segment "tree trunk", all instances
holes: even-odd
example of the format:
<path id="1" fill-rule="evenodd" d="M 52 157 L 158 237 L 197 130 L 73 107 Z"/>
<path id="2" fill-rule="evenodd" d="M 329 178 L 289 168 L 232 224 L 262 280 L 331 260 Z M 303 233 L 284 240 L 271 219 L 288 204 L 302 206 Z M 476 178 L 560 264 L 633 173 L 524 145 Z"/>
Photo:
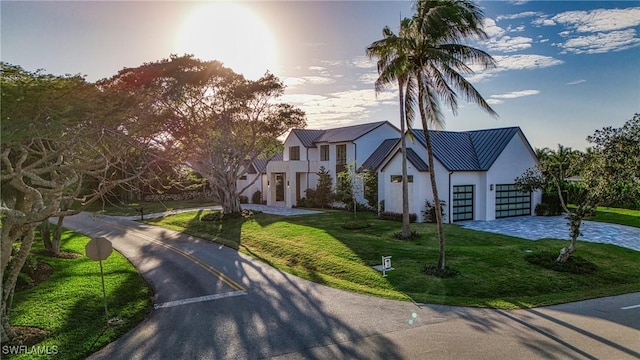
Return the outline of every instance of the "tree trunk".
<path id="1" fill-rule="evenodd" d="M 419 107 L 428 156 L 428 163 L 431 185 L 434 198 L 436 221 L 439 243 L 439 257 L 437 267 L 440 271 L 445 269 L 445 242 L 442 213 L 440 210 L 440 202 L 434 169 L 434 163 L 433 150 L 428 128 L 424 107 L 423 92 L 421 84 L 419 84 L 419 94 L 418 99 L 419 103 Z"/>
<path id="2" fill-rule="evenodd" d="M 401 237 L 404 239 L 408 239 L 410 235 L 410 228 L 409 205 L 408 192 L 407 169 L 406 140 L 405 128 L 404 95 L 404 81 L 398 80 L 399 91 L 400 113 L 401 137 L 402 168 L 402 230 Z"/>
<path id="3" fill-rule="evenodd" d="M 51 233 L 50 229 L 51 225 L 49 221 L 45 220 L 38 226 L 40 234 L 46 251 L 52 251 L 53 246 L 51 238 Z"/>
<path id="4" fill-rule="evenodd" d="M 240 213 L 242 210 L 237 191 L 237 187 L 236 178 L 234 174 L 228 173 L 222 177 L 223 179 L 222 183 L 216 184 L 211 184 L 218 188 L 218 192 L 224 214 L 229 214 Z"/>
<path id="5" fill-rule="evenodd" d="M 580 209 L 574 213 L 570 213 L 566 216 L 569 222 L 570 230 L 571 243 L 568 248 L 564 247 L 560 250 L 559 256 L 557 257 L 556 262 L 565 263 L 576 250 L 576 245 L 577 239 L 580 235 L 580 230 L 581 222 L 583 217 L 582 210 Z"/>
<path id="6" fill-rule="evenodd" d="M 22 242 L 19 250 L 7 268 L 3 268 L 2 274 L 3 278 L 2 291 L 2 301 L 0 305 L 0 313 L 2 328 L 1 335 L 3 344 L 15 337 L 15 333 L 10 328 L 9 309 L 10 311 L 16 283 L 20 272 L 27 259 L 33 243 L 35 230 L 36 225 L 27 224 L 25 225 L 18 225 L 18 227 L 9 239 L 2 239 L 2 241 L 10 241 L 13 243 L 13 238 L 21 238 Z M 3 227 L 8 225 L 6 222 Z M 3 238 L 5 234 L 3 230 Z"/>
<path id="7" fill-rule="evenodd" d="M 64 216 L 59 216 L 57 219 L 57 223 L 53 233 L 52 242 L 52 252 L 56 255 L 60 253 L 61 243 L 61 237 L 63 230 L 63 226 Z"/>

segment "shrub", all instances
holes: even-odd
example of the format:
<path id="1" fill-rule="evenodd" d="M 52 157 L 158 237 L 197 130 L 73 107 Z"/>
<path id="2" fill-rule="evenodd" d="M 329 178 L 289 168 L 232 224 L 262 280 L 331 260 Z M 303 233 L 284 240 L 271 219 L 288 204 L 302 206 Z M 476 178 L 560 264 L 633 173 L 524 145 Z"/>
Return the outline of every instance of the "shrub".
<path id="1" fill-rule="evenodd" d="M 222 220 L 222 219 L 224 215 L 222 212 L 218 211 L 214 212 L 213 212 L 205 214 L 200 217 L 200 221 L 217 221 Z"/>
<path id="2" fill-rule="evenodd" d="M 249 200 L 247 196 L 243 195 L 240 195 L 239 198 L 239 202 L 242 204 L 248 204 Z"/>
<path id="3" fill-rule="evenodd" d="M 423 216 L 427 222 L 435 223 L 436 221 L 436 208 L 431 204 L 429 200 L 425 200 L 425 211 L 422 211 Z M 446 204 L 446 202 L 442 200 L 440 200 L 440 212 L 443 219 L 444 219 L 444 208 Z"/>
<path id="4" fill-rule="evenodd" d="M 544 216 L 551 216 L 560 215 L 563 211 L 557 192 L 543 192 L 541 204 L 545 204 L 543 209 L 544 211 Z"/>
<path id="5" fill-rule="evenodd" d="M 398 240 L 416 240 L 420 238 L 420 234 L 415 231 L 411 231 L 408 237 L 403 239 L 402 232 L 398 232 L 394 233 L 393 237 Z"/>
<path id="6" fill-rule="evenodd" d="M 562 263 L 556 261 L 559 254 L 547 251 L 545 252 L 529 254 L 525 256 L 525 260 L 530 263 L 544 268 L 560 272 L 565 272 L 575 274 L 590 274 L 597 271 L 597 266 L 589 261 L 578 256 L 572 255 L 566 262 Z"/>
<path id="7" fill-rule="evenodd" d="M 256 190 L 253 194 L 251 200 L 252 203 L 255 204 L 262 204 L 262 194 L 260 190 Z"/>
<path id="8" fill-rule="evenodd" d="M 345 222 L 342 226 L 343 229 L 352 230 L 354 230 L 366 228 L 370 226 L 370 224 L 365 220 L 367 219 L 350 219 Z"/>
<path id="9" fill-rule="evenodd" d="M 387 212 L 385 211 L 386 212 L 381 212 L 378 218 L 382 220 L 402 221 L 402 213 Z M 410 222 L 414 222 L 417 220 L 417 216 L 414 212 L 409 215 Z"/>

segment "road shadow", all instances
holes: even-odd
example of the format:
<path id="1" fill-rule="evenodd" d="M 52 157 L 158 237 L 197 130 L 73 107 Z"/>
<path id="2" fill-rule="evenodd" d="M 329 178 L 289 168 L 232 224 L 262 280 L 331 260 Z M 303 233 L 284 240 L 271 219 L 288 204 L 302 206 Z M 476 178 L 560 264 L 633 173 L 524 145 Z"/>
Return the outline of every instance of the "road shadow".
<path id="1" fill-rule="evenodd" d="M 184 358 L 230 359 L 256 359 L 282 355 L 308 359 L 337 358 L 394 359 L 402 357 L 396 345 L 382 336 L 364 346 L 358 346 L 359 340 L 378 333 L 376 329 L 359 328 L 347 322 L 333 312 L 333 305 L 317 292 L 317 285 L 291 276 L 240 255 L 237 251 L 208 241 L 184 235 L 176 237 L 175 233 L 165 230 L 147 234 L 155 240 L 173 246 L 222 272 L 245 289 L 247 294 L 157 309 L 152 312 L 151 316 L 126 335 L 105 347 L 91 358 L 151 359 Z M 228 284 L 203 270 L 194 270 L 185 257 L 165 248 L 138 238 L 137 234 L 145 226 L 139 225 L 135 232 L 119 229 L 103 230 L 104 236 L 114 238 L 114 245 L 127 241 L 129 250 L 123 251 L 156 291 L 155 303 L 169 302 L 213 294 L 227 294 L 235 292 Z M 224 234 L 235 234 L 240 247 L 240 226 L 229 223 L 224 226 L 237 226 L 237 229 L 224 229 Z M 142 242 L 138 247 L 133 242 Z"/>

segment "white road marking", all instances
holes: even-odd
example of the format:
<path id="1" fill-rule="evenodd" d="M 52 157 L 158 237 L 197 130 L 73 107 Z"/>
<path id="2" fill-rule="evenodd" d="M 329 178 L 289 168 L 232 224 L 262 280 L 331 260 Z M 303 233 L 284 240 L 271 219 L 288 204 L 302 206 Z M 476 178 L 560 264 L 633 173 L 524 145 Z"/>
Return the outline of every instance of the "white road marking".
<path id="1" fill-rule="evenodd" d="M 194 303 L 217 300 L 224 298 L 247 295 L 247 291 L 235 291 L 219 294 L 209 295 L 200 297 L 192 298 L 185 299 L 167 302 L 159 304 L 154 304 L 154 309 L 157 309 L 171 307 L 184 305 Z"/>
<path id="2" fill-rule="evenodd" d="M 640 308 L 640 304 L 636 305 L 634 305 L 620 308 L 623 310 L 627 310 L 635 308 Z"/>

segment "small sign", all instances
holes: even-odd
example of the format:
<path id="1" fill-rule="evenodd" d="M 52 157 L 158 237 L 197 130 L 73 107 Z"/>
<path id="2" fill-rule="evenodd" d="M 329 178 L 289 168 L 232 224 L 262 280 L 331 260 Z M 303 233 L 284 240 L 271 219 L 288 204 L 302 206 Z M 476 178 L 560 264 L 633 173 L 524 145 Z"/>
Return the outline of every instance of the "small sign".
<path id="1" fill-rule="evenodd" d="M 107 259 L 113 250 L 112 243 L 107 239 L 103 237 L 97 237 L 90 240 L 85 247 L 86 256 L 93 260 L 97 261 L 101 261 Z"/>
<path id="2" fill-rule="evenodd" d="M 383 272 L 383 277 L 387 277 L 386 271 L 395 270 L 391 265 L 391 260 L 392 256 L 382 256 L 382 263 L 383 264 L 374 266 L 372 267 L 379 271 Z"/>

